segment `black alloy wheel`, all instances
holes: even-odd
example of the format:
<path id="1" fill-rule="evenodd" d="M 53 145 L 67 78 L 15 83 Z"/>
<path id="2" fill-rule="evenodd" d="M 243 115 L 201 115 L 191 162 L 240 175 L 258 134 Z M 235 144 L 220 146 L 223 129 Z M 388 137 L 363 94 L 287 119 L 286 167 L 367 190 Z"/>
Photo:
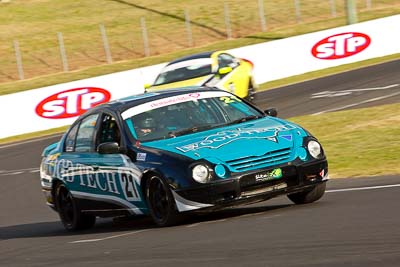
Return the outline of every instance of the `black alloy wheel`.
<path id="1" fill-rule="evenodd" d="M 80 211 L 78 206 L 77 206 L 76 202 L 71 193 L 65 186 L 65 185 L 61 183 L 57 186 L 56 193 L 56 206 L 61 220 L 65 228 L 69 231 L 83 230 L 90 228 L 95 224 L 96 218 L 94 215 L 85 214 Z"/>
<path id="2" fill-rule="evenodd" d="M 168 186 L 164 181 L 164 180 L 157 176 L 153 176 L 147 180 L 146 193 L 146 199 L 150 213 L 152 217 L 154 222 L 159 226 L 170 226 L 176 224 L 178 220 L 179 215 L 176 209 L 174 199 L 170 190 Z"/>

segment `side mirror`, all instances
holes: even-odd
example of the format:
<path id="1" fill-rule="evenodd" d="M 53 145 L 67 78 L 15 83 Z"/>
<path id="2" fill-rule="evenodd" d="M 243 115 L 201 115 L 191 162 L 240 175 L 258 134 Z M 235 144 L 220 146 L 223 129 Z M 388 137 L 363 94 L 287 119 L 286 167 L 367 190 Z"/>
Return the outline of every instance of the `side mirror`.
<path id="1" fill-rule="evenodd" d="M 218 71 L 218 72 L 220 75 L 224 75 L 229 73 L 233 70 L 232 67 L 222 67 L 224 68 L 220 68 Z"/>
<path id="2" fill-rule="evenodd" d="M 120 153 L 120 148 L 117 142 L 107 142 L 99 144 L 97 148 L 97 152 L 101 154 L 115 154 Z"/>
<path id="3" fill-rule="evenodd" d="M 278 113 L 276 108 L 271 108 L 269 109 L 268 109 L 264 111 L 268 116 L 277 117 Z"/>
<path id="4" fill-rule="evenodd" d="M 145 85 L 144 83 L 144 88 L 147 89 L 149 89 L 152 85 L 148 83 L 146 83 Z"/>

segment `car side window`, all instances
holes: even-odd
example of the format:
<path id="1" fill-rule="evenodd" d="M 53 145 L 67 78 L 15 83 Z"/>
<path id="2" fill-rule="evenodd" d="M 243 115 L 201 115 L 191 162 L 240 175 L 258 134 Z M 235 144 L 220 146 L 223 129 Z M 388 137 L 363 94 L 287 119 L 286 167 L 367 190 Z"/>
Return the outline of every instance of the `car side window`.
<path id="1" fill-rule="evenodd" d="M 236 59 L 232 56 L 228 54 L 223 53 L 223 54 L 218 55 L 218 62 L 219 68 L 229 67 L 233 68 L 237 67 L 238 63 Z"/>
<path id="2" fill-rule="evenodd" d="M 98 114 L 94 114 L 87 117 L 81 121 L 78 131 L 75 144 L 75 152 L 90 152 L 94 151 L 94 136 L 96 127 L 96 123 L 99 115 Z"/>
<path id="3" fill-rule="evenodd" d="M 115 118 L 111 115 L 107 114 L 104 114 L 101 120 L 100 132 L 98 138 L 97 144 L 95 145 L 98 145 L 105 142 L 117 142 L 120 146 L 120 141 L 121 137 L 120 130 L 117 123 Z"/>
<path id="4" fill-rule="evenodd" d="M 79 123 L 78 123 L 70 130 L 66 138 L 64 150 L 66 152 L 72 152 L 75 150 L 75 146 L 76 136 L 79 125 Z"/>

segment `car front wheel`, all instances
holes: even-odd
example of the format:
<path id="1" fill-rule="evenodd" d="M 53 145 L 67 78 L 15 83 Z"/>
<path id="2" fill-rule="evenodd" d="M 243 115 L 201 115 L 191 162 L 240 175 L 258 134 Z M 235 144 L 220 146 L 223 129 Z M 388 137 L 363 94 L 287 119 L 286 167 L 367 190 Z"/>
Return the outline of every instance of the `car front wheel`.
<path id="1" fill-rule="evenodd" d="M 309 190 L 292 194 L 289 194 L 288 197 L 290 200 L 296 204 L 305 204 L 314 202 L 318 200 L 324 195 L 326 187 L 326 183 L 324 181 L 324 183 L 316 185 L 312 190 Z"/>
<path id="2" fill-rule="evenodd" d="M 64 226 L 68 231 L 72 231 L 88 229 L 94 226 L 96 219 L 94 215 L 85 214 L 81 212 L 75 200 L 70 191 L 66 188 L 64 184 L 59 184 L 56 189 L 56 206 L 61 220 Z"/>
<path id="3" fill-rule="evenodd" d="M 176 209 L 175 202 L 171 192 L 168 186 L 164 181 L 164 180 L 157 176 L 153 176 L 147 180 L 146 193 L 146 199 L 150 213 L 154 222 L 159 226 L 170 226 L 176 224 L 178 221 L 179 215 Z"/>

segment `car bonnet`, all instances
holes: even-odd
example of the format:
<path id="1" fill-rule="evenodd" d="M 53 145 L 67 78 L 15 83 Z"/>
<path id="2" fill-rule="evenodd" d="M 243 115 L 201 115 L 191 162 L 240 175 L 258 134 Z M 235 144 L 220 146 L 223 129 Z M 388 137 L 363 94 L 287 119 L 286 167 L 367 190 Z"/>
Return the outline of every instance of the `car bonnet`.
<path id="1" fill-rule="evenodd" d="M 305 153 L 301 147 L 303 141 L 303 137 L 307 135 L 305 131 L 300 127 L 294 124 L 278 118 L 268 117 L 264 118 L 220 128 L 185 135 L 174 138 L 143 143 L 146 146 L 175 153 L 186 156 L 195 160 L 201 160 L 203 159 L 215 164 L 219 164 L 232 165 L 231 171 L 238 171 L 239 170 L 232 162 L 246 161 L 260 161 L 262 167 L 292 160 L 298 156 L 298 153 Z M 246 167 L 242 170 L 250 169 Z"/>

